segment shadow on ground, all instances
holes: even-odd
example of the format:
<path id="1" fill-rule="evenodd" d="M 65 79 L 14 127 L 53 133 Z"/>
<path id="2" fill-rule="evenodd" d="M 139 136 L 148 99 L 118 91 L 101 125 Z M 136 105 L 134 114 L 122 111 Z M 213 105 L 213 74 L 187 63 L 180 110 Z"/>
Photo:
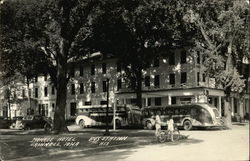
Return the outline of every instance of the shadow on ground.
<path id="1" fill-rule="evenodd" d="M 103 137 L 105 130 L 91 129 L 84 129 L 84 131 L 75 131 L 68 134 L 52 135 L 45 134 L 43 130 L 19 131 L 12 131 L 12 133 L 5 133 L 0 139 L 0 143 L 1 147 L 0 151 L 5 159 L 9 159 L 24 160 L 52 160 L 50 157 L 54 158 L 53 160 L 62 160 L 65 158 L 75 158 L 83 156 L 88 157 L 97 156 L 106 153 L 114 152 L 114 157 L 118 160 L 122 158 L 132 154 L 134 152 L 129 150 L 131 148 L 135 149 L 150 145 L 167 146 L 177 146 L 181 144 L 183 145 L 196 144 L 202 142 L 203 140 L 194 139 L 190 139 L 186 136 L 182 135 L 180 141 L 174 142 L 158 143 L 155 138 L 153 130 L 133 130 L 135 129 L 127 130 L 118 130 L 114 132 L 111 132 L 111 136 L 126 137 L 128 138 L 123 141 L 112 141 L 107 145 L 94 144 L 88 140 L 92 137 Z M 75 137 L 81 143 L 75 147 L 35 147 L 31 146 L 31 142 L 33 138 L 37 138 L 52 137 L 56 140 L 61 137 L 65 137 L 66 136 L 71 137 Z M 27 159 L 27 157 L 32 157 L 31 159 Z"/>

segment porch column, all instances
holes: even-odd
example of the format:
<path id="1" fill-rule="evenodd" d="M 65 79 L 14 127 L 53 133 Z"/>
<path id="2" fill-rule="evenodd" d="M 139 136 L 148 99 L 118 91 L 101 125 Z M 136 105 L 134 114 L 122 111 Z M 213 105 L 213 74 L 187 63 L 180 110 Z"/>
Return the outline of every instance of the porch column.
<path id="1" fill-rule="evenodd" d="M 168 96 L 168 105 L 171 105 L 171 96 Z"/>
<path id="2" fill-rule="evenodd" d="M 145 97 L 145 107 L 148 107 L 148 97 Z"/>
<path id="3" fill-rule="evenodd" d="M 221 100 L 221 96 L 219 96 L 218 99 L 218 108 L 220 116 L 221 117 L 222 116 L 221 111 L 221 105 L 222 101 Z"/>

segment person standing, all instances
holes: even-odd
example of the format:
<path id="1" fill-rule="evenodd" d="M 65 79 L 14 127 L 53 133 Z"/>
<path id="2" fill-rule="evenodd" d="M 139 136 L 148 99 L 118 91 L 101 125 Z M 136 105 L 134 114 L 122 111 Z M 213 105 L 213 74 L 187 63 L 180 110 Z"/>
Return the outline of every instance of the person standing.
<path id="1" fill-rule="evenodd" d="M 160 113 L 161 112 L 157 111 L 155 119 L 155 127 L 156 131 L 155 132 L 155 136 L 157 137 L 161 129 L 161 124 Z"/>
<path id="2" fill-rule="evenodd" d="M 174 126 L 174 122 L 172 118 L 172 114 L 171 116 L 170 114 L 169 119 L 167 122 L 168 130 L 170 132 L 171 138 L 171 142 L 173 142 L 173 136 Z"/>

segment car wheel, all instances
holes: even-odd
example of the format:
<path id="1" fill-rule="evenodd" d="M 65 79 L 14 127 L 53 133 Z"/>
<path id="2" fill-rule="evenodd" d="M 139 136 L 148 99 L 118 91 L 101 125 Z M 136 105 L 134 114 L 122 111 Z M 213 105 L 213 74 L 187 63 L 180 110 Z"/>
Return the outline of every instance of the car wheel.
<path id="1" fill-rule="evenodd" d="M 121 128 L 121 121 L 117 119 L 115 122 L 116 122 L 116 128 Z"/>
<path id="2" fill-rule="evenodd" d="M 44 127 L 45 132 L 49 132 L 52 131 L 52 128 L 50 124 L 45 124 Z"/>
<path id="3" fill-rule="evenodd" d="M 147 121 L 146 124 L 146 129 L 151 130 L 153 129 L 153 126 L 151 122 L 149 121 Z"/>
<path id="4" fill-rule="evenodd" d="M 26 126 L 25 125 L 24 130 L 30 130 L 32 129 L 28 126 Z"/>
<path id="5" fill-rule="evenodd" d="M 85 124 L 84 120 L 80 120 L 79 122 L 79 126 L 82 128 L 86 127 L 85 126 Z"/>
<path id="6" fill-rule="evenodd" d="M 187 131 L 192 129 L 192 125 L 191 121 L 187 120 L 185 122 L 184 120 L 183 126 L 184 130 L 188 130 Z"/>

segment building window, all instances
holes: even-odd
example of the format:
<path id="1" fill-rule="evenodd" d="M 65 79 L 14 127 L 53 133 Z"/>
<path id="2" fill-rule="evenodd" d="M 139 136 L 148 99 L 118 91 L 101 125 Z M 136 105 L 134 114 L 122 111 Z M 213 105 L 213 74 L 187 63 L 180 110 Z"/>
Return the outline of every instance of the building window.
<path id="1" fill-rule="evenodd" d="M 176 97 L 171 97 L 171 104 L 176 104 Z"/>
<path id="2" fill-rule="evenodd" d="M 83 66 L 80 66 L 79 73 L 80 71 L 80 75 L 82 78 L 83 74 Z"/>
<path id="3" fill-rule="evenodd" d="M 82 83 L 80 83 L 80 94 L 83 94 L 84 92 L 84 84 Z"/>
<path id="4" fill-rule="evenodd" d="M 169 74 L 170 84 L 173 85 L 175 84 L 175 74 Z"/>
<path id="5" fill-rule="evenodd" d="M 91 66 L 91 75 L 95 75 L 95 65 L 93 63 Z"/>
<path id="6" fill-rule="evenodd" d="M 48 116 L 48 104 L 45 104 L 45 116 Z"/>
<path id="7" fill-rule="evenodd" d="M 70 69 L 70 75 L 73 79 L 75 76 L 75 69 L 76 68 L 72 67 Z"/>
<path id="8" fill-rule="evenodd" d="M 153 62 L 153 67 L 159 67 L 159 58 L 158 57 L 154 59 Z"/>
<path id="9" fill-rule="evenodd" d="M 145 87 L 149 87 L 150 85 L 150 76 L 146 76 L 145 79 Z"/>
<path id="10" fill-rule="evenodd" d="M 55 95 L 55 88 L 56 87 L 52 86 L 51 91 L 52 95 Z"/>
<path id="11" fill-rule="evenodd" d="M 122 87 L 122 83 L 121 79 L 117 79 L 117 90 L 121 89 Z"/>
<path id="12" fill-rule="evenodd" d="M 202 77 L 203 82 L 207 81 L 206 80 L 205 74 L 203 72 Z"/>
<path id="13" fill-rule="evenodd" d="M 200 79 L 200 74 L 201 73 L 197 72 L 197 85 L 199 85 Z"/>
<path id="14" fill-rule="evenodd" d="M 187 73 L 185 72 L 181 72 L 181 85 L 183 83 L 187 83 Z"/>
<path id="15" fill-rule="evenodd" d="M 186 51 L 182 51 L 181 54 L 181 64 L 185 64 L 186 62 Z"/>
<path id="16" fill-rule="evenodd" d="M 95 82 L 91 82 L 91 92 L 94 93 L 95 93 Z"/>
<path id="17" fill-rule="evenodd" d="M 148 98 L 148 106 L 151 106 L 151 98 Z"/>
<path id="18" fill-rule="evenodd" d="M 135 105 L 137 102 L 137 100 L 135 99 L 131 99 L 131 104 Z"/>
<path id="19" fill-rule="evenodd" d="M 38 98 L 38 88 L 35 88 L 35 98 Z"/>
<path id="20" fill-rule="evenodd" d="M 155 105 L 157 106 L 161 106 L 161 99 L 162 98 L 158 97 L 156 98 L 155 99 Z"/>
<path id="21" fill-rule="evenodd" d="M 175 65 L 175 54 L 174 53 L 170 53 L 169 56 L 169 65 Z"/>
<path id="22" fill-rule="evenodd" d="M 41 111 L 41 115 L 44 116 L 45 116 L 45 104 L 42 104 Z"/>
<path id="23" fill-rule="evenodd" d="M 197 64 L 200 64 L 200 52 L 197 52 Z"/>
<path id="24" fill-rule="evenodd" d="M 44 77 L 44 81 L 47 81 L 47 74 L 45 74 Z"/>
<path id="25" fill-rule="evenodd" d="M 237 100 L 235 98 L 231 98 L 234 99 L 234 113 L 238 113 L 238 111 Z"/>
<path id="26" fill-rule="evenodd" d="M 85 105 L 91 105 L 92 104 L 91 101 L 85 101 Z"/>
<path id="27" fill-rule="evenodd" d="M 103 81 L 103 92 L 107 92 L 107 81 Z"/>
<path id="28" fill-rule="evenodd" d="M 38 106 L 38 112 L 40 116 L 42 112 L 42 105 L 40 103 Z"/>
<path id="29" fill-rule="evenodd" d="M 72 103 L 70 103 L 70 116 L 75 116 L 76 114 L 76 110 L 77 112 L 76 107 L 76 103 L 74 102 Z"/>
<path id="30" fill-rule="evenodd" d="M 107 105 L 107 101 L 100 101 L 100 104 L 103 105 Z"/>
<path id="31" fill-rule="evenodd" d="M 56 104 L 52 103 L 52 112 L 55 112 L 55 105 Z"/>
<path id="32" fill-rule="evenodd" d="M 159 87 L 160 85 L 160 76 L 159 75 L 155 75 L 154 81 L 154 85 L 155 87 Z"/>
<path id="33" fill-rule="evenodd" d="M 106 74 L 106 63 L 103 63 L 102 66 L 102 73 L 105 74 Z"/>
<path id="34" fill-rule="evenodd" d="M 44 87 L 44 96 L 47 97 L 48 93 L 48 87 Z"/>
<path id="35" fill-rule="evenodd" d="M 25 95 L 25 89 L 22 89 L 22 96 L 24 99 Z"/>
<path id="36" fill-rule="evenodd" d="M 117 72 L 121 72 L 121 62 L 119 60 L 117 63 Z"/>
<path id="37" fill-rule="evenodd" d="M 71 84 L 71 94 L 74 95 L 75 95 L 75 84 Z"/>

